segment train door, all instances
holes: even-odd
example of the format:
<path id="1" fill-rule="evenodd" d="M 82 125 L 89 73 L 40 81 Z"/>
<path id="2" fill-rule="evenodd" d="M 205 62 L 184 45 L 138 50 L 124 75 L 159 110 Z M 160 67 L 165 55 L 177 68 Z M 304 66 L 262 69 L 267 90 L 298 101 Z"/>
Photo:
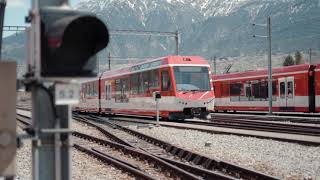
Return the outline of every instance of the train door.
<path id="1" fill-rule="evenodd" d="M 285 78 L 280 78 L 279 81 L 279 100 L 280 110 L 294 110 L 294 77 L 287 77 Z"/>
<path id="2" fill-rule="evenodd" d="M 129 80 L 128 78 L 123 78 L 125 79 L 121 79 L 122 88 L 121 89 L 121 99 L 122 103 L 126 103 L 129 102 L 129 83 L 128 79 Z"/>
<path id="3" fill-rule="evenodd" d="M 111 100 L 112 94 L 112 90 L 111 83 L 107 81 L 105 81 L 105 100 L 108 100 L 106 101 Z"/>
<path id="4" fill-rule="evenodd" d="M 111 81 L 105 81 L 105 96 L 102 98 L 104 98 L 103 102 L 106 102 L 102 104 L 101 108 L 105 110 L 106 113 L 111 113 L 111 109 L 112 95 L 112 90 Z"/>
<path id="5" fill-rule="evenodd" d="M 171 77 L 170 79 L 169 69 L 167 70 L 161 70 L 161 91 L 166 93 L 163 94 L 165 95 L 168 95 L 168 92 L 171 91 Z"/>

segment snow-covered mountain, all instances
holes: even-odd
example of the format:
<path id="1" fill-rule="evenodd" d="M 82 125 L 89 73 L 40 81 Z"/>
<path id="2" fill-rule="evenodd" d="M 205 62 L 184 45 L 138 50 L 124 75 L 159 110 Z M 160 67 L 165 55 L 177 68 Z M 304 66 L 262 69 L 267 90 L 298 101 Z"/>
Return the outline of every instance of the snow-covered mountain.
<path id="1" fill-rule="evenodd" d="M 250 26 L 253 23 L 265 23 L 267 16 L 271 16 L 273 25 L 274 50 L 278 52 L 287 52 L 298 49 L 313 47 L 319 48 L 319 35 L 316 42 L 311 36 L 317 36 L 316 31 L 320 21 L 319 0 L 99 0 L 82 0 L 77 6 L 78 9 L 87 10 L 95 12 L 106 21 L 110 28 L 149 30 L 172 31 L 180 30 L 182 37 L 182 52 L 185 54 L 199 54 L 207 57 L 214 56 L 236 56 L 250 54 L 265 53 L 265 40 L 251 38 L 254 33 L 265 35 L 265 29 Z M 119 56 L 155 56 L 172 53 L 174 48 L 174 41 L 150 38 L 146 40 L 142 38 L 131 38 L 115 37 L 112 45 L 111 43 L 110 51 Z M 121 52 L 121 46 L 126 48 Z M 317 17 L 319 19 L 311 19 Z"/>
<path id="2" fill-rule="evenodd" d="M 271 16 L 272 19 L 273 53 L 289 53 L 298 50 L 304 50 L 309 48 L 320 49 L 320 0 L 81 0 L 75 8 L 88 11 L 93 12 L 103 19 L 111 30 L 118 29 L 150 30 L 159 31 L 174 31 L 178 30 L 181 34 L 181 54 L 190 55 L 197 54 L 208 58 L 213 56 L 222 57 L 229 57 L 248 56 L 266 53 L 266 40 L 252 37 L 253 34 L 266 35 L 266 29 L 262 27 L 252 27 L 251 23 L 258 23 L 262 24 L 266 23 L 266 17 Z M 107 51 L 111 52 L 112 56 L 129 57 L 161 56 L 174 53 L 175 44 L 173 38 L 156 37 L 126 36 L 113 35 Z M 105 51 L 101 56 L 103 63 L 107 58 Z M 11 45 L 9 49 L 13 50 Z"/>

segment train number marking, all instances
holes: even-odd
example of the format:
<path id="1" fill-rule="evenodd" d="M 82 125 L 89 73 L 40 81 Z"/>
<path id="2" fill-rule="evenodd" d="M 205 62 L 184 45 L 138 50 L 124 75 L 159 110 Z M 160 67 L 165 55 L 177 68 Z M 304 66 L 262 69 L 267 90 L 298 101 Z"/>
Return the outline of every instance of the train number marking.
<path id="1" fill-rule="evenodd" d="M 79 102 L 80 92 L 80 88 L 78 84 L 56 84 L 55 87 L 55 104 L 58 105 L 65 105 L 78 104 Z"/>

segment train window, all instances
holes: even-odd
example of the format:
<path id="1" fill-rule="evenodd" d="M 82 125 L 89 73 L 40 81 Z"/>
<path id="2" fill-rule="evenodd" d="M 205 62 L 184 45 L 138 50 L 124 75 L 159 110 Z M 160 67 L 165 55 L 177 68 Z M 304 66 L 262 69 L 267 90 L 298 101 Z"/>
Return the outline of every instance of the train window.
<path id="1" fill-rule="evenodd" d="M 98 96 L 98 82 L 95 82 L 94 85 L 94 96 Z"/>
<path id="2" fill-rule="evenodd" d="M 149 89 L 149 80 L 150 76 L 149 71 L 144 72 L 142 73 L 142 77 L 143 91 L 145 93 L 147 93 Z"/>
<path id="3" fill-rule="evenodd" d="M 87 86 L 87 94 L 89 98 L 90 96 L 90 83 L 88 83 Z"/>
<path id="4" fill-rule="evenodd" d="M 112 94 L 110 93 L 112 93 L 111 89 L 111 85 L 110 85 L 106 82 L 105 86 L 106 96 L 106 100 L 111 100 L 112 96 Z"/>
<path id="5" fill-rule="evenodd" d="M 87 84 L 84 85 L 84 90 L 85 96 L 88 96 L 88 91 Z"/>
<path id="6" fill-rule="evenodd" d="M 171 84 L 169 75 L 168 71 L 163 71 L 162 74 L 162 91 L 169 91 L 171 87 Z"/>
<path id="7" fill-rule="evenodd" d="M 152 88 L 155 88 L 159 87 L 159 71 L 157 70 L 152 70 L 150 73 L 150 78 L 151 76 L 150 80 L 150 84 L 148 85 Z"/>
<path id="8" fill-rule="evenodd" d="M 141 94 L 144 92 L 144 84 L 143 77 L 142 73 L 139 73 L 139 89 L 138 93 Z"/>
<path id="9" fill-rule="evenodd" d="M 137 73 L 138 74 L 133 74 L 131 77 L 131 94 L 138 94 L 139 90 L 139 74 Z"/>
<path id="10" fill-rule="evenodd" d="M 260 84 L 260 96 L 261 100 L 267 100 L 268 96 L 268 81 L 264 80 L 266 81 L 261 81 Z"/>
<path id="11" fill-rule="evenodd" d="M 280 85 L 280 98 L 283 99 L 285 98 L 285 82 L 281 82 Z"/>
<path id="12" fill-rule="evenodd" d="M 111 100 L 112 98 L 112 87 L 110 83 L 108 86 L 109 91 L 108 94 L 108 99 Z"/>
<path id="13" fill-rule="evenodd" d="M 293 83 L 294 82 L 291 81 L 287 82 L 288 98 L 292 99 L 293 97 Z"/>
<path id="14" fill-rule="evenodd" d="M 275 95 L 276 95 L 277 87 L 277 83 L 278 82 L 274 81 L 272 83 L 272 94 Z"/>
<path id="15" fill-rule="evenodd" d="M 240 96 L 241 93 L 243 89 L 243 87 L 241 83 L 232 83 L 234 84 L 230 84 L 230 96 Z"/>
<path id="16" fill-rule="evenodd" d="M 92 96 L 95 96 L 95 88 L 96 90 L 95 82 L 93 82 L 92 85 Z"/>
<path id="17" fill-rule="evenodd" d="M 253 86 L 252 90 L 253 88 L 253 96 L 255 100 L 260 98 L 260 83 L 259 82 L 257 83 L 252 84 L 252 88 Z"/>
<path id="18" fill-rule="evenodd" d="M 124 78 L 126 79 L 121 79 L 122 89 L 124 91 L 128 91 L 129 90 L 128 86 L 129 88 L 129 83 L 128 79 Z"/>
<path id="19" fill-rule="evenodd" d="M 91 85 L 91 96 L 94 96 L 95 94 L 95 93 L 96 85 L 95 87 L 96 83 L 94 81 Z"/>
<path id="20" fill-rule="evenodd" d="M 95 82 L 91 83 L 91 96 L 94 96 L 95 94 L 95 83 L 93 83 Z"/>
<path id="21" fill-rule="evenodd" d="M 176 83 L 176 87 L 178 91 L 193 91 L 197 90 L 202 91 L 208 91 L 211 89 L 210 86 L 210 82 L 209 78 L 208 69 L 207 67 L 174 67 L 174 75 Z M 198 80 L 201 79 L 200 81 Z"/>
<path id="22" fill-rule="evenodd" d="M 246 97 L 250 98 L 252 95 L 251 86 L 247 86 L 246 89 Z"/>
<path id="23" fill-rule="evenodd" d="M 115 81 L 116 91 L 115 102 L 121 102 L 121 94 L 122 88 L 121 81 L 122 80 L 118 79 L 116 80 Z"/>
<path id="24" fill-rule="evenodd" d="M 92 98 L 93 94 L 93 84 L 91 83 L 89 83 L 89 87 L 90 91 L 89 89 L 89 94 Z"/>
<path id="25" fill-rule="evenodd" d="M 121 92 L 121 102 L 128 102 L 129 100 L 129 81 L 126 77 L 125 79 L 121 79 L 121 83 L 122 87 Z"/>
<path id="26" fill-rule="evenodd" d="M 106 100 L 109 100 L 109 87 L 106 81 L 105 84 L 106 96 Z"/>
<path id="27" fill-rule="evenodd" d="M 116 87 L 116 93 L 115 102 L 128 102 L 129 100 L 129 80 L 125 78 L 123 79 L 118 79 L 115 81 Z"/>
<path id="28" fill-rule="evenodd" d="M 253 95 L 255 100 L 266 100 L 268 97 L 268 88 L 267 81 L 259 81 L 261 82 L 257 82 L 253 84 Z"/>
<path id="29" fill-rule="evenodd" d="M 89 98 L 90 95 L 90 84 L 88 83 L 86 88 L 87 90 L 87 94 Z"/>

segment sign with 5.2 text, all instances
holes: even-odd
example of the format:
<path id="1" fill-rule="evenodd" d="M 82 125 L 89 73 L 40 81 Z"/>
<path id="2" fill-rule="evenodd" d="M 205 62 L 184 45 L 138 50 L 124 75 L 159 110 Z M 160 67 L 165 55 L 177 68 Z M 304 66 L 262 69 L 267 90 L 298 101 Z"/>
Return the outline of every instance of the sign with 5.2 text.
<path id="1" fill-rule="evenodd" d="M 80 88 L 78 84 L 56 84 L 55 87 L 55 104 L 58 105 L 67 105 L 78 104 L 79 102 L 80 92 Z"/>

